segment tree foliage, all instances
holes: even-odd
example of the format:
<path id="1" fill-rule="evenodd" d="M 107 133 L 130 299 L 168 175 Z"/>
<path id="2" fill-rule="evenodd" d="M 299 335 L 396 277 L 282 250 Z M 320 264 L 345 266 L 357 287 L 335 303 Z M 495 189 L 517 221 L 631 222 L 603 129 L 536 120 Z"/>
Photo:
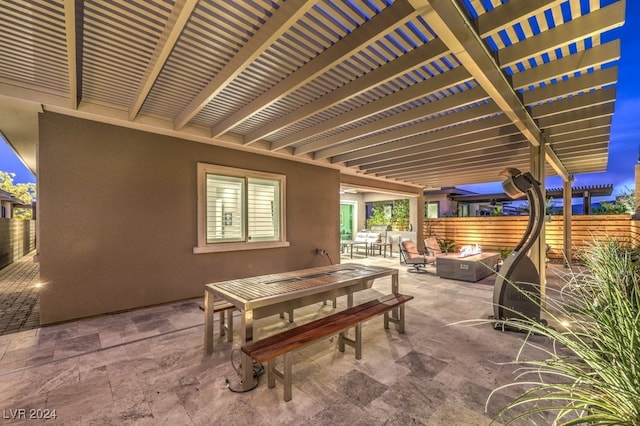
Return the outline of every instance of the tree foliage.
<path id="1" fill-rule="evenodd" d="M 599 208 L 594 209 L 593 214 L 613 215 L 616 214 L 633 214 L 635 211 L 635 192 L 630 188 L 625 186 L 616 197 L 615 202 L 602 202 Z"/>
<path id="2" fill-rule="evenodd" d="M 0 171 L 0 189 L 11 194 L 14 197 L 26 204 L 31 204 L 36 196 L 36 185 L 33 183 L 14 183 L 15 173 Z M 31 219 L 32 215 L 32 210 L 28 208 L 18 208 L 13 209 L 13 217 L 20 219 Z"/>

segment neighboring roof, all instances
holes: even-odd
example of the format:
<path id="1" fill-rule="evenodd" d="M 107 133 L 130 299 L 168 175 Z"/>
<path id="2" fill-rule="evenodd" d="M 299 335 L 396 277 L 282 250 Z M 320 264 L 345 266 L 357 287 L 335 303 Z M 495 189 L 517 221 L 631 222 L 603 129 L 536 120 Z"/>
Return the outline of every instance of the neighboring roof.
<path id="1" fill-rule="evenodd" d="M 598 185 L 580 186 L 572 187 L 572 198 L 583 197 L 585 192 L 589 192 L 589 196 L 609 196 L 612 194 L 614 186 L 613 184 L 601 184 L 603 185 Z M 550 188 L 546 190 L 547 196 L 551 196 L 554 198 L 563 198 L 563 188 Z"/>
<path id="2" fill-rule="evenodd" d="M 550 174 L 568 175 L 606 170 L 611 122 L 615 99 L 620 41 L 602 42 L 604 33 L 625 23 L 625 1 L 618 0 L 600 9 L 600 1 L 532 0 L 491 1 L 417 0 L 332 0 L 214 1 L 210 0 L 88 1 L 51 0 L 46 2 L 0 1 L 0 26 L 3 30 L 0 69 L 0 128 L 20 154 L 33 154 L 36 140 L 23 143 L 20 129 L 3 130 L 9 107 L 1 96 L 29 102 L 50 111 L 247 151 L 251 151 L 337 168 L 343 172 L 393 180 L 429 188 L 494 181 L 504 167 L 529 168 L 530 146 L 544 146 Z M 23 113 L 29 129 L 37 128 L 37 112 Z"/>
<path id="3" fill-rule="evenodd" d="M 445 187 L 437 189 L 424 191 L 424 196 L 439 195 L 446 194 L 451 196 L 456 195 L 471 195 L 475 194 L 474 192 L 459 188 L 455 187 Z"/>
<path id="4" fill-rule="evenodd" d="M 15 206 L 26 207 L 31 207 L 31 205 L 30 204 L 26 204 L 21 200 L 15 197 L 10 193 L 3 190 L 0 190 L 0 201 L 6 201 L 11 202 L 11 204 Z"/>
<path id="5" fill-rule="evenodd" d="M 457 195 L 450 196 L 452 200 L 460 202 L 469 202 L 473 203 L 478 202 L 489 202 L 493 201 L 498 202 L 512 201 L 512 199 L 504 193 L 495 193 L 491 194 Z M 582 198 L 587 191 L 591 197 L 600 196 L 608 196 L 612 194 L 613 188 L 613 184 L 608 184 L 604 185 L 597 185 L 572 187 L 572 198 Z M 546 189 L 546 198 L 550 197 L 556 199 L 563 199 L 563 188 Z M 524 196 L 518 199 L 525 199 L 527 196 Z"/>

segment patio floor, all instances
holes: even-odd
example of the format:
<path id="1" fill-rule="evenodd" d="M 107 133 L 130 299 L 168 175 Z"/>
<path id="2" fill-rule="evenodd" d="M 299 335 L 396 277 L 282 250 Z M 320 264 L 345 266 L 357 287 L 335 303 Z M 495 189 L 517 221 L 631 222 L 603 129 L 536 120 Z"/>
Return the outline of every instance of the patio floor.
<path id="1" fill-rule="evenodd" d="M 414 424 L 437 425 L 486 425 L 514 395 L 514 390 L 498 392 L 491 400 L 485 414 L 485 402 L 493 389 L 512 380 L 515 366 L 500 364 L 515 359 L 524 335 L 496 331 L 489 325 L 475 326 L 451 325 L 458 320 L 485 318 L 492 313 L 493 277 L 474 283 L 440 279 L 432 273 L 412 274 L 399 265 L 397 255 L 393 258 L 373 257 L 341 260 L 400 268 L 400 291 L 416 297 L 406 307 L 406 334 L 400 335 L 393 329 L 384 331 L 381 317 L 367 322 L 363 328 L 363 355 L 360 361 L 355 359 L 351 348 L 340 354 L 335 338 L 327 339 L 298 351 L 294 359 L 293 400 L 284 403 L 281 384 L 270 390 L 263 375 L 256 390 L 245 393 L 233 393 L 225 385 L 225 378 L 236 379 L 231 359 L 237 362 L 237 346 L 221 341 L 213 355 L 204 355 L 202 298 L 17 332 L 0 336 L 0 403 L 6 424 L 26 423 L 19 413 L 41 415 L 55 413 L 57 424 L 224 424 L 253 425 L 300 424 L 399 425 Z M 303 322 L 331 311 L 330 307 L 319 304 L 296 310 L 296 321 Z M 355 301 L 388 292 L 390 278 L 376 281 L 372 289 L 358 293 Z M 255 322 L 258 335 L 288 324 L 275 316 Z M 549 267 L 549 279 L 554 281 L 557 267 Z M 340 298 L 337 306 L 344 307 L 346 302 Z"/>

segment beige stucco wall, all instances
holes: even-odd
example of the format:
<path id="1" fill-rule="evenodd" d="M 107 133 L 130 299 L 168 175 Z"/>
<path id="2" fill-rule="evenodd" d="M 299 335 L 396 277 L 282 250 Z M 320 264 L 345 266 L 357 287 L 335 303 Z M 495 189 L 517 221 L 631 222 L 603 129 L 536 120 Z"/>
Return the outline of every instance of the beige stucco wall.
<path id="1" fill-rule="evenodd" d="M 327 250 L 333 260 L 339 259 L 339 173 L 335 170 L 197 143 L 46 112 L 40 115 L 39 168 L 39 200 L 41 277 L 45 285 L 40 294 L 40 319 L 43 324 L 202 296 L 204 283 L 235 278 L 326 265 L 329 259 L 314 252 L 317 247 Z M 209 254 L 192 254 L 197 241 L 196 162 L 204 162 L 284 174 L 287 178 L 286 226 L 290 248 Z"/>

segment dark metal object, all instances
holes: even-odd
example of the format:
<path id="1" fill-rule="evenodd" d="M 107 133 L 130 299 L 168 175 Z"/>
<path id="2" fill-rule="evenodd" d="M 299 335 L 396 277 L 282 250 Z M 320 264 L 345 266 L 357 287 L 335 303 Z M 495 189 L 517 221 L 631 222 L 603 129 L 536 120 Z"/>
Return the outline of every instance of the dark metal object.
<path id="1" fill-rule="evenodd" d="M 526 193 L 529 202 L 530 212 L 528 225 L 523 237 L 505 260 L 496 279 L 493 296 L 495 327 L 505 329 L 504 321 L 514 319 L 528 319 L 540 322 L 540 275 L 535 266 L 527 254 L 540 234 L 544 219 L 544 201 L 539 183 L 529 172 L 523 173 L 514 168 L 507 168 L 500 175 L 506 177 L 502 184 L 506 194 L 513 199 L 520 198 Z"/>

